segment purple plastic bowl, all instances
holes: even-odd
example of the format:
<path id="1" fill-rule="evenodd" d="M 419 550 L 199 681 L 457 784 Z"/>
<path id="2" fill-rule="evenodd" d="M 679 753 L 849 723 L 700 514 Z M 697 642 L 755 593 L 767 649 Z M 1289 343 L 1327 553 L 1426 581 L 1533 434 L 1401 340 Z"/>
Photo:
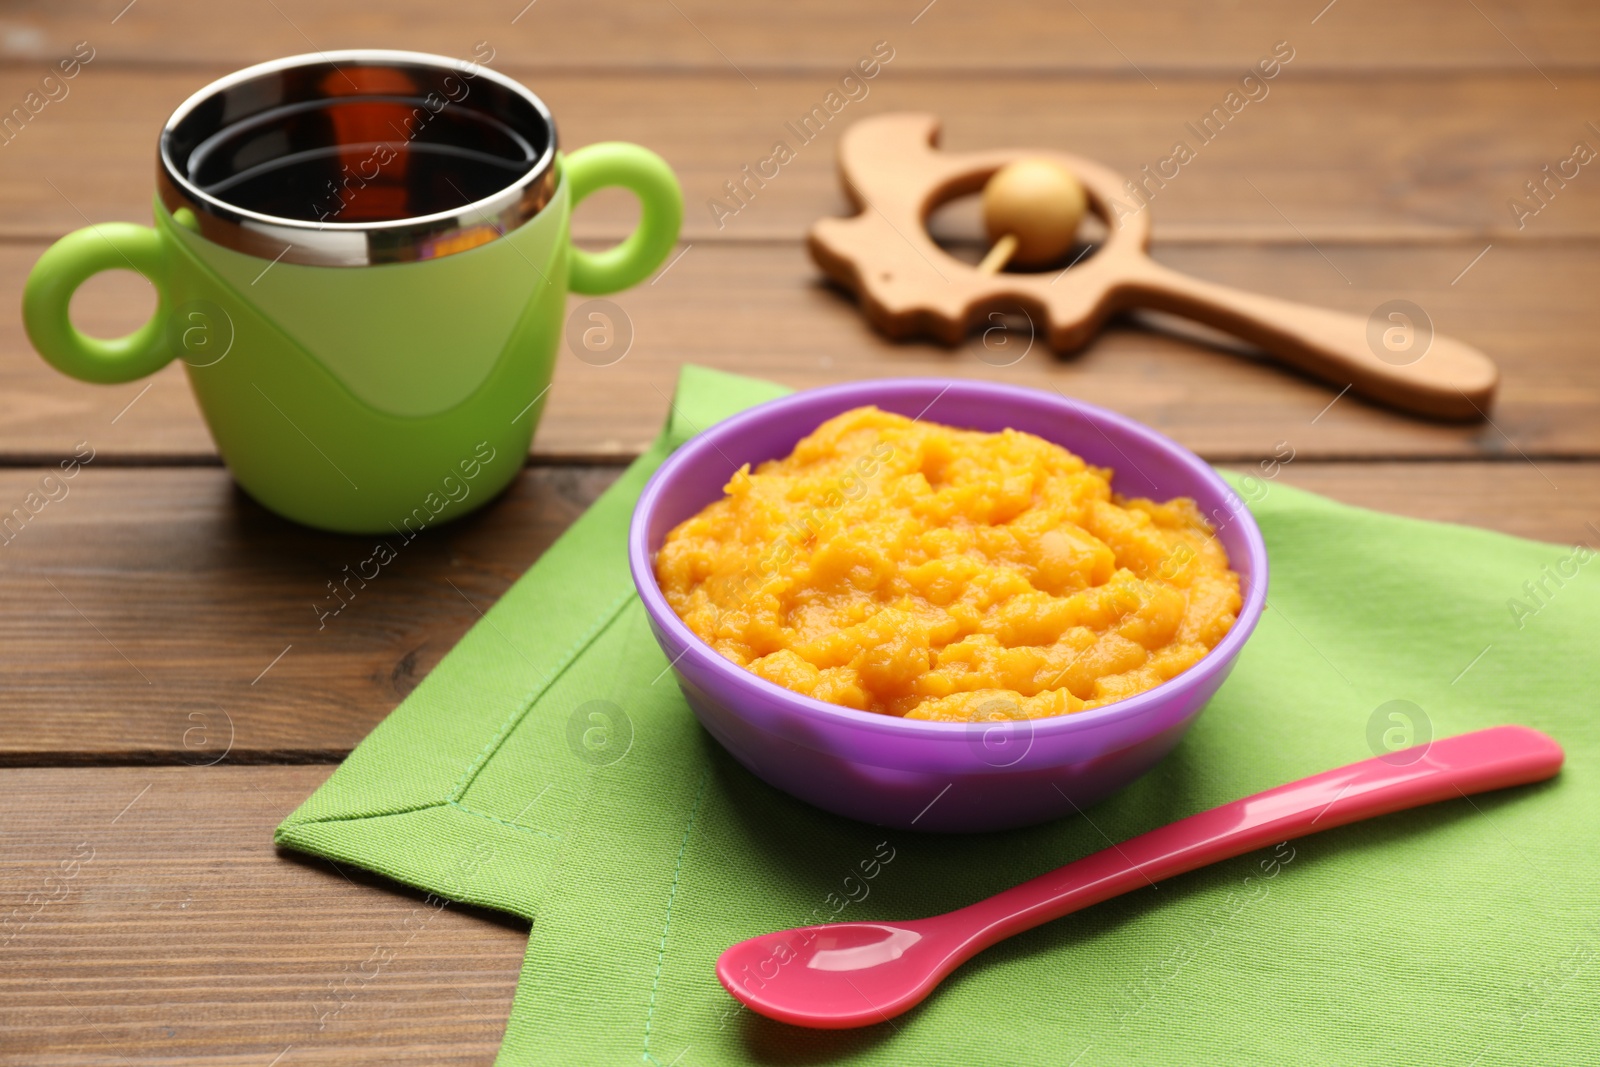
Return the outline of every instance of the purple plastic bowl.
<path id="1" fill-rule="evenodd" d="M 644 489 L 633 514 L 629 540 L 630 567 L 653 631 L 699 721 L 739 762 L 768 783 L 821 808 L 867 822 L 902 829 L 960 832 L 1006 829 L 1056 819 L 1096 803 L 1142 775 L 1170 751 L 1224 680 L 1262 613 L 1267 585 L 1267 554 L 1260 531 L 1242 501 L 1206 463 L 1168 438 L 1117 414 L 1055 394 L 972 380 L 894 379 L 855 382 L 803 392 L 763 404 L 719 423 L 689 441 L 666 460 Z M 691 632 L 669 607 L 654 578 L 653 557 L 669 531 L 716 499 L 737 465 L 784 457 L 800 439 L 833 415 L 868 404 L 914 418 L 990 432 L 1012 427 L 1063 445 L 1094 465 L 1114 468 L 1117 492 L 1161 500 L 1188 495 L 1210 519 L 1242 580 L 1243 609 L 1228 635 L 1195 666 L 1152 690 L 1102 708 L 1045 719 L 959 724 L 912 720 L 854 710 L 805 697 L 757 677 L 720 656 Z"/>

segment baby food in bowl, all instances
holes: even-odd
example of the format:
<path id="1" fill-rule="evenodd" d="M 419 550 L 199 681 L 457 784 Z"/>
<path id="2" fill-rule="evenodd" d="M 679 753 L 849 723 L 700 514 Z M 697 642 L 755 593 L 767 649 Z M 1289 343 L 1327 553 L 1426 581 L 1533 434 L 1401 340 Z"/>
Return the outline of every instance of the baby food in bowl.
<path id="1" fill-rule="evenodd" d="M 1148 691 L 1195 665 L 1229 633 L 1241 610 L 1240 582 L 1220 541 L 1192 499 L 1123 498 L 1112 490 L 1113 470 L 1093 466 L 1060 444 L 1017 430 L 982 433 L 863 406 L 833 416 L 799 441 L 788 456 L 734 472 L 721 497 L 669 531 L 654 560 L 655 578 L 669 606 L 693 633 L 732 663 L 791 691 L 839 706 L 909 719 L 965 723 L 1056 716 L 1097 708 Z"/>
<path id="2" fill-rule="evenodd" d="M 917 832 L 974 832 L 1018 827 L 1087 811 L 1148 771 L 1173 750 L 1229 675 L 1263 612 L 1269 575 L 1265 540 L 1242 500 L 1208 464 L 1179 444 L 1136 421 L 1057 392 L 967 379 L 904 378 L 840 383 L 779 397 L 709 425 L 666 456 L 639 494 L 628 534 L 629 566 L 646 620 L 689 710 L 715 742 L 756 777 L 817 807 L 866 822 Z M 1187 668 L 1181 645 L 1216 643 Z M 1222 597 L 1211 627 L 1201 626 L 1207 594 Z"/>

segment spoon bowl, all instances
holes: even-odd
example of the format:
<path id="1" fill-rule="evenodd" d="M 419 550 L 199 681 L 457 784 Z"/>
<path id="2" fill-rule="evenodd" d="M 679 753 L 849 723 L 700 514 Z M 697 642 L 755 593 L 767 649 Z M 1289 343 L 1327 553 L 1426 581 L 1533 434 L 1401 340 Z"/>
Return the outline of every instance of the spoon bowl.
<path id="1" fill-rule="evenodd" d="M 780 1021 L 815 1028 L 839 1029 L 871 1025 L 902 1013 L 923 1000 L 944 977 L 965 959 L 960 941 L 951 938 L 935 919 L 896 923 L 851 922 L 803 927 L 753 938 L 728 948 L 717 961 L 717 977 L 737 998 L 757 1012 Z M 790 970 L 808 973 L 803 1011 L 795 1012 L 795 990 L 788 988 Z"/>

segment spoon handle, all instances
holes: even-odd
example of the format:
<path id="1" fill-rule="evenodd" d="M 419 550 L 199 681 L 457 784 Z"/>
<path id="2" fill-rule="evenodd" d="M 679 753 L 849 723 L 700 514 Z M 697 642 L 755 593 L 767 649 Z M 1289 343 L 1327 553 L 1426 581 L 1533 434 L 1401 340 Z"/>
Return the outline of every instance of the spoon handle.
<path id="1" fill-rule="evenodd" d="M 1402 410 L 1441 419 L 1476 420 L 1486 417 L 1498 383 L 1498 368 L 1484 353 L 1463 342 L 1434 332 L 1424 312 L 1415 306 L 1382 309 L 1372 319 L 1243 291 L 1182 274 L 1145 257 L 1127 266 L 1128 276 L 1120 286 L 1120 304 L 1169 312 L 1215 327 L 1258 346 L 1306 374 Z"/>
<path id="2" fill-rule="evenodd" d="M 967 932 L 962 959 L 1003 939 L 1130 890 L 1151 886 L 1169 877 L 1289 839 L 1405 809 L 1480 792 L 1545 780 L 1558 772 L 1564 756 L 1559 744 L 1540 732 L 1521 726 L 1500 726 L 1431 742 L 1315 775 L 1201 812 L 1088 856 L 945 916 Z"/>

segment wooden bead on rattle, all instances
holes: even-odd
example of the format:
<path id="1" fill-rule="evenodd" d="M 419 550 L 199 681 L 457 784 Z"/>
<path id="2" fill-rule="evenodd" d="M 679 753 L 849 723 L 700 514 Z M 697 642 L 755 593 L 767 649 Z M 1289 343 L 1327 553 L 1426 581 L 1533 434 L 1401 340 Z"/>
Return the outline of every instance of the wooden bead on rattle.
<path id="1" fill-rule="evenodd" d="M 981 198 L 988 238 L 995 243 L 976 269 L 985 274 L 996 274 L 1010 261 L 1026 267 L 1041 267 L 1062 259 L 1071 248 L 1088 205 L 1084 188 L 1072 172 L 1046 159 L 1018 159 L 999 169 L 986 184 Z"/>

